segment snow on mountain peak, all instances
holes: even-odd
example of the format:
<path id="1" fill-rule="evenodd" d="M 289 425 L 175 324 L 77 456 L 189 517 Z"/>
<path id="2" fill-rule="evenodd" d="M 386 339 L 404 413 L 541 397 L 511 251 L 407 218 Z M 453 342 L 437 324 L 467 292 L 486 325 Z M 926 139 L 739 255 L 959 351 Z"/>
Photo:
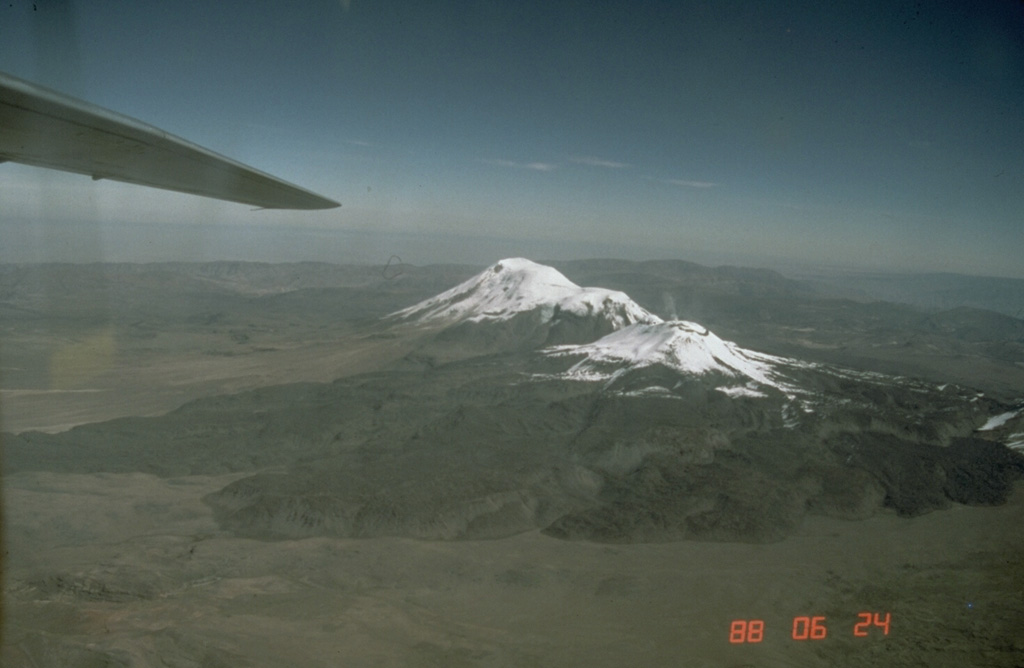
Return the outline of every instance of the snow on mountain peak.
<path id="1" fill-rule="evenodd" d="M 543 321 L 550 321 L 557 312 L 566 312 L 580 317 L 596 316 L 608 319 L 615 329 L 636 323 L 656 323 L 662 320 L 632 301 L 625 293 L 598 288 L 584 288 L 576 285 L 554 268 L 536 263 L 524 258 L 512 258 L 499 261 L 472 278 L 449 290 L 393 314 L 389 317 L 426 323 L 467 321 L 476 322 L 507 320 L 520 313 L 539 310 Z"/>
<path id="2" fill-rule="evenodd" d="M 774 387 L 790 395 L 795 389 L 782 380 L 777 372 L 780 365 L 789 366 L 802 364 L 796 361 L 769 355 L 745 349 L 732 342 L 723 340 L 699 324 L 687 321 L 676 320 L 651 324 L 639 323 L 625 327 L 589 344 L 551 347 L 547 350 L 550 355 L 581 355 L 585 357 L 564 373 L 565 377 L 581 380 L 609 380 L 628 370 L 637 369 L 659 364 L 685 374 L 698 375 L 717 373 L 736 378 L 743 382 L 752 381 L 758 385 Z"/>

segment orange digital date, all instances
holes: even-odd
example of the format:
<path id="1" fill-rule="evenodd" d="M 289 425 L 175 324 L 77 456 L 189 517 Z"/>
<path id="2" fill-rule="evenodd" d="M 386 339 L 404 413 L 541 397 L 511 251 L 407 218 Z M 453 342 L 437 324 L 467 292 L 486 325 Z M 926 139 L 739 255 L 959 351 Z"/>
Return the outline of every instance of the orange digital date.
<path id="1" fill-rule="evenodd" d="M 737 619 L 731 621 L 729 631 L 729 643 L 734 644 L 760 643 L 765 639 L 766 623 L 761 619 Z M 797 616 L 792 619 L 790 639 L 799 641 L 824 639 L 829 636 L 825 616 Z M 872 630 L 881 630 L 883 636 L 889 635 L 891 620 L 891 612 L 861 612 L 856 614 L 858 621 L 853 625 L 852 634 L 857 637 L 868 637 Z"/>

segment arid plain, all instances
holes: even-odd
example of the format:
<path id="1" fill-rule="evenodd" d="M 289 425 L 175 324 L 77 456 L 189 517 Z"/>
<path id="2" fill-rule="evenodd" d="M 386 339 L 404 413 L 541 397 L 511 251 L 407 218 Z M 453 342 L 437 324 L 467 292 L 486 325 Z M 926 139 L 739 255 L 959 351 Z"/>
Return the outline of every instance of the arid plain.
<path id="1" fill-rule="evenodd" d="M 269 465 L 235 456 L 199 472 L 186 461 L 177 470 L 166 430 L 113 421 L 88 434 L 153 433 L 141 449 L 162 452 L 157 464 L 135 467 L 135 459 L 26 465 L 20 453 L 4 474 L 4 666 L 169 666 L 619 666 L 1020 665 L 1024 652 L 1018 632 L 1024 625 L 1024 488 L 1019 481 L 1003 502 L 994 506 L 954 504 L 907 519 L 886 508 L 856 522 L 808 513 L 783 539 L 766 542 L 600 542 L 560 539 L 536 529 L 488 539 L 433 540 L 396 536 L 363 537 L 250 535 L 226 524 L 208 500 L 221 489 L 255 474 L 276 475 L 308 455 L 307 442 L 274 432 L 259 448 L 276 447 L 284 459 Z M 400 372 L 443 365 L 458 355 L 384 330 L 379 317 L 447 289 L 479 270 L 471 267 L 206 264 L 4 267 L 0 284 L 4 440 L 122 417 L 162 415 L 192 401 L 194 416 L 215 408 L 218 396 L 286 385 L 253 397 L 254 407 L 343 378 L 359 387 Z M 830 296 L 812 285 L 753 270 L 709 269 L 686 264 L 580 263 L 560 268 L 577 283 L 626 290 L 649 309 L 695 320 L 751 349 L 974 388 L 999 405 L 1016 405 L 1024 385 L 1024 323 L 1011 316 L 971 309 L 941 311 Z M 729 643 L 734 620 L 763 620 L 762 642 Z M 792 640 L 794 618 L 824 617 L 825 639 Z M 861 612 L 889 615 L 888 634 L 872 623 L 861 638 L 852 632 Z M 1012 421 L 992 439 L 1021 431 Z"/>

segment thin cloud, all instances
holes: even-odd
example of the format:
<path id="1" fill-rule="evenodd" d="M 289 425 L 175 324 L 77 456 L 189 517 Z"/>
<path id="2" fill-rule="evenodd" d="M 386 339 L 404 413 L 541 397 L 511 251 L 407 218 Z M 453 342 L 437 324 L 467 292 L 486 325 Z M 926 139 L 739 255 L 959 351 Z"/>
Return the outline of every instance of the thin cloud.
<path id="1" fill-rule="evenodd" d="M 518 169 L 526 169 L 546 172 L 556 169 L 557 165 L 552 163 L 536 162 L 531 162 L 527 163 L 498 159 L 482 160 L 480 162 L 493 165 Z"/>
<path id="2" fill-rule="evenodd" d="M 662 179 L 663 182 L 668 184 L 693 188 L 707 189 L 719 186 L 720 184 L 714 182 L 693 180 L 671 179 Z"/>
<path id="3" fill-rule="evenodd" d="M 570 158 L 571 162 L 588 166 L 599 167 L 613 169 L 621 169 L 631 167 L 628 163 L 624 163 L 600 158 L 591 156 L 584 156 L 582 157 L 574 157 Z"/>

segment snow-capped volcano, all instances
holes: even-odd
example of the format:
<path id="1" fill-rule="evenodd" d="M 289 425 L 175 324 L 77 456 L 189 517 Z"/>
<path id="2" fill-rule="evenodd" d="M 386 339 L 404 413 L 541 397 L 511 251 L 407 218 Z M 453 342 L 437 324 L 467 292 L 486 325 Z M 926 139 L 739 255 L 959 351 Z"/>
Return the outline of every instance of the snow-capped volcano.
<path id="1" fill-rule="evenodd" d="M 630 371 L 660 365 L 686 375 L 705 376 L 713 373 L 734 378 L 744 385 L 722 389 L 728 394 L 758 394 L 758 387 L 773 387 L 790 395 L 795 389 L 780 372 L 785 367 L 811 366 L 801 362 L 744 349 L 732 342 L 724 340 L 697 323 L 676 320 L 649 324 L 635 324 L 625 327 L 589 344 L 557 346 L 547 349 L 550 356 L 584 356 L 564 373 L 564 377 L 581 380 L 610 380 Z"/>
<path id="2" fill-rule="evenodd" d="M 597 316 L 607 319 L 616 329 L 635 323 L 654 323 L 662 320 L 632 301 L 625 293 L 599 288 L 586 288 L 578 286 L 555 269 L 523 258 L 510 258 L 495 263 L 479 274 L 447 291 L 390 315 L 402 319 L 414 319 L 422 323 L 437 322 L 507 320 L 520 313 L 539 310 L 548 321 L 559 313 L 566 313 L 582 317 Z"/>

